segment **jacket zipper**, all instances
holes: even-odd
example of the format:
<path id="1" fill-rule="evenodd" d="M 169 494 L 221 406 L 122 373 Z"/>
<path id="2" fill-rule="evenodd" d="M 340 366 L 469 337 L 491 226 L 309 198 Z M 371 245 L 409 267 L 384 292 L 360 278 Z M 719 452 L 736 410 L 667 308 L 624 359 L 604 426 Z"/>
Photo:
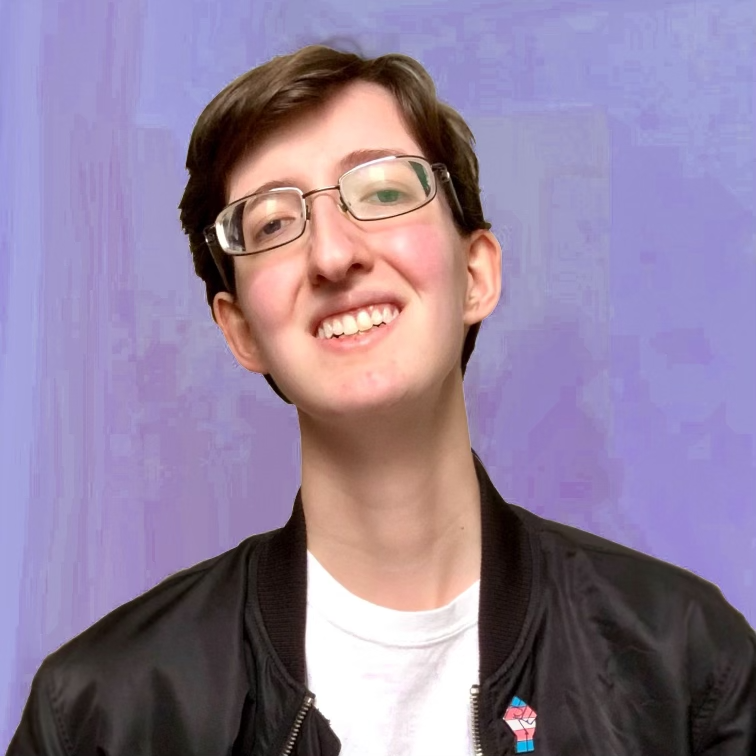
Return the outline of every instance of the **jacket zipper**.
<path id="1" fill-rule="evenodd" d="M 295 744 L 304 719 L 309 710 L 315 702 L 315 698 L 307 694 L 296 716 L 294 723 L 290 732 L 283 750 L 280 756 L 290 756 Z"/>
<path id="2" fill-rule="evenodd" d="M 481 741 L 479 715 L 479 700 L 480 686 L 477 684 L 472 686 L 470 693 L 471 699 L 471 721 L 472 737 L 475 756 L 484 756 Z"/>
<path id="3" fill-rule="evenodd" d="M 304 719 L 309 710 L 315 702 L 314 696 L 307 695 L 295 718 L 294 723 L 290 732 L 283 750 L 281 756 L 291 756 L 292 751 L 295 744 Z M 479 707 L 478 703 L 480 686 L 476 684 L 472 687 L 470 692 L 471 698 L 471 713 L 472 737 L 475 756 L 484 756 L 481 743 L 479 719 Z"/>

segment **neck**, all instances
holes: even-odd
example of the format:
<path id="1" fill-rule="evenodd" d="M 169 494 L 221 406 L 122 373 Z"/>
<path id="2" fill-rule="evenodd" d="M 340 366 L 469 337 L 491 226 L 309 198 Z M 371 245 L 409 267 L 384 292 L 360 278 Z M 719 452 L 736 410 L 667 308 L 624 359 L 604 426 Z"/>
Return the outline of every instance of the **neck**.
<path id="1" fill-rule="evenodd" d="M 480 577 L 480 495 L 471 449 L 460 375 L 435 401 L 426 400 L 423 406 L 397 411 L 393 417 L 383 412 L 379 419 L 361 418 L 358 424 L 326 424 L 299 414 L 302 437 L 302 498 L 307 527 L 308 548 L 334 578 L 354 594 L 375 604 L 405 611 L 429 610 L 449 603 Z"/>

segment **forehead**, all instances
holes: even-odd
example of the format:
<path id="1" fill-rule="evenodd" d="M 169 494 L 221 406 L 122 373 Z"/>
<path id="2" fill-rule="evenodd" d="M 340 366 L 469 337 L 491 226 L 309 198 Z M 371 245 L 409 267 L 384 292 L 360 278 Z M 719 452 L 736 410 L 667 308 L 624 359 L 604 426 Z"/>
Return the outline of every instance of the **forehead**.
<path id="1" fill-rule="evenodd" d="M 362 150 L 391 150 L 421 155 L 421 148 L 406 126 L 393 95 L 383 87 L 372 83 L 358 82 L 349 85 L 325 102 L 323 106 L 298 117 L 275 131 L 237 164 L 229 173 L 227 184 L 227 200 L 231 201 L 250 193 L 262 184 L 284 177 L 297 178 L 296 186 L 304 190 L 333 183 L 339 178 L 338 163 L 349 153 Z"/>

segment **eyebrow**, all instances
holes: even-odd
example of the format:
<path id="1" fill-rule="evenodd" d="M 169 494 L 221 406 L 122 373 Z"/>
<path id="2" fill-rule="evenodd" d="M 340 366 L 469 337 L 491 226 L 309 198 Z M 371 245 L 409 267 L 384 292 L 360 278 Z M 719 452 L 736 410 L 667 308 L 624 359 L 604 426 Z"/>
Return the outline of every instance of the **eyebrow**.
<path id="1" fill-rule="evenodd" d="M 385 157 L 405 155 L 408 151 L 405 149 L 399 149 L 380 148 L 376 149 L 361 149 L 355 150 L 342 157 L 337 163 L 337 170 L 342 174 L 359 165 L 374 160 Z M 297 178 L 284 177 L 269 181 L 259 186 L 247 195 L 258 194 L 277 188 L 297 187 Z"/>

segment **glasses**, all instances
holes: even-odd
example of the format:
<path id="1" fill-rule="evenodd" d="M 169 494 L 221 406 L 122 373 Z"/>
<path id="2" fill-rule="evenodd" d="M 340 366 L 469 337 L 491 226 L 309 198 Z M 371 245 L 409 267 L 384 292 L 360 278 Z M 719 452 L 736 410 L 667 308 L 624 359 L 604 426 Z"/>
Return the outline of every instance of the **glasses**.
<path id="1" fill-rule="evenodd" d="M 322 192 L 339 190 L 340 209 L 359 221 L 375 221 L 397 217 L 417 210 L 431 202 L 437 194 L 437 177 L 446 187 L 454 209 L 462 221 L 463 214 L 447 168 L 441 163 L 432 164 L 422 157 L 402 155 L 381 158 L 364 163 L 344 173 L 336 185 L 304 193 L 296 187 L 276 188 L 242 198 L 230 204 L 221 211 L 214 224 L 205 230 L 205 238 L 221 270 L 221 260 L 216 257 L 215 250 L 219 247 L 225 254 L 234 256 L 257 254 L 289 244 L 302 236 L 312 212 L 308 198 Z"/>

